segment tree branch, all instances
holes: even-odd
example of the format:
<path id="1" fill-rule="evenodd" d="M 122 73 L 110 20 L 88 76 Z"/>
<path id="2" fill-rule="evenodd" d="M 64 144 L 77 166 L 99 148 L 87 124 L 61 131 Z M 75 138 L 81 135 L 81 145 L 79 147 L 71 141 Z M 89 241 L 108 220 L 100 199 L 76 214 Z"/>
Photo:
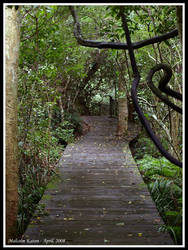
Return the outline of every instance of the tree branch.
<path id="1" fill-rule="evenodd" d="M 74 20 L 74 34 L 76 39 L 79 44 L 88 47 L 93 47 L 101 49 L 105 48 L 118 49 L 128 49 L 128 47 L 126 43 L 114 42 L 99 41 L 89 40 L 83 39 L 82 32 L 81 34 L 81 29 L 77 14 L 76 13 L 74 6 L 69 6 L 69 8 Z M 145 46 L 159 42 L 161 42 L 174 37 L 178 35 L 178 30 L 176 29 L 172 30 L 172 31 L 160 36 L 155 36 L 155 37 L 140 41 L 133 43 L 132 44 L 133 49 L 136 49 L 141 48 Z"/>
<path id="2" fill-rule="evenodd" d="M 171 70 L 170 66 L 169 66 L 165 64 L 158 64 L 152 68 L 149 73 L 147 79 L 147 83 L 149 87 L 155 95 L 159 98 L 165 103 L 173 109 L 180 113 L 182 113 L 182 109 L 173 103 L 165 96 L 161 94 L 161 91 L 177 99 L 182 101 L 182 95 L 179 93 L 174 91 L 168 87 L 166 86 L 171 78 L 172 74 L 172 70 Z M 160 71 L 158 70 L 163 69 L 165 74 L 164 75 L 160 80 L 158 88 L 156 88 L 152 81 L 152 78 L 155 72 Z"/>
<path id="3" fill-rule="evenodd" d="M 128 45 L 128 49 L 131 62 L 132 70 L 134 75 L 134 79 L 132 85 L 131 94 L 134 106 L 139 118 L 146 130 L 152 140 L 156 146 L 162 154 L 164 156 L 170 161 L 174 164 L 180 167 L 182 167 L 182 163 L 166 151 L 160 141 L 156 135 L 153 131 L 141 108 L 138 102 L 137 92 L 137 88 L 140 80 L 140 76 L 138 70 L 135 58 L 133 47 L 131 40 L 129 31 L 126 18 L 121 8 L 120 10 L 120 14 L 122 21 L 122 25 L 124 30 Z"/>
<path id="4" fill-rule="evenodd" d="M 77 15 L 73 6 L 69 6 L 70 10 L 74 20 L 75 27 L 74 34 L 79 44 L 84 46 L 91 47 L 96 47 L 100 49 L 102 48 L 121 49 L 128 49 L 134 78 L 132 85 L 131 94 L 134 106 L 140 120 L 151 138 L 161 153 L 169 160 L 173 163 L 182 168 L 182 163 L 176 159 L 164 149 L 160 141 L 153 131 L 151 127 L 139 105 L 138 100 L 137 93 L 137 89 L 140 79 L 140 75 L 137 66 L 134 53 L 134 49 L 137 49 L 154 43 L 163 41 L 178 35 L 178 31 L 174 30 L 170 32 L 163 35 L 154 37 L 149 39 L 134 43 L 132 43 L 125 15 L 122 8 L 120 8 L 120 14 L 122 22 L 122 26 L 126 36 L 127 44 L 124 43 L 104 42 L 85 40 L 82 37 L 81 30 Z"/>

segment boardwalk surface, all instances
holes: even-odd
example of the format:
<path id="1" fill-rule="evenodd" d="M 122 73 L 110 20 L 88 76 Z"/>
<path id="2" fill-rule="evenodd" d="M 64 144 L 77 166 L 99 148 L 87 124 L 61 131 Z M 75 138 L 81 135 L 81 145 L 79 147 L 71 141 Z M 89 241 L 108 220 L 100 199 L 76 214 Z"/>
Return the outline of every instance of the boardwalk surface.
<path id="1" fill-rule="evenodd" d="M 23 239 L 23 244 L 40 245 L 126 245 L 173 245 L 173 242 L 169 235 L 158 231 L 159 226 L 163 223 L 151 198 L 147 188 L 143 181 L 141 176 L 129 149 L 129 141 L 135 136 L 134 131 L 134 127 L 130 124 L 129 131 L 129 135 L 123 140 L 118 139 L 115 135 L 116 131 L 116 120 L 112 118 L 102 117 L 84 117 L 92 126 L 91 130 L 74 144 L 68 145 L 59 164 L 59 173 L 60 177 L 52 183 L 46 191 L 40 204 L 45 204 L 45 210 L 49 214 L 41 216 L 40 211 L 36 211 L 35 216 L 25 232 Z"/>

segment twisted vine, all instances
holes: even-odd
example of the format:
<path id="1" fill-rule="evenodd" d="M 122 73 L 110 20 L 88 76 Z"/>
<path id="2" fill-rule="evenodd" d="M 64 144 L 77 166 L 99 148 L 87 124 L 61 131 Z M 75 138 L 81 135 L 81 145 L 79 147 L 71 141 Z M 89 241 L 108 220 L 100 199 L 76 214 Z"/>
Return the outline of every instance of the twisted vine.
<path id="1" fill-rule="evenodd" d="M 140 74 L 139 74 L 135 58 L 133 47 L 131 41 L 130 35 L 127 23 L 126 18 L 124 14 L 123 9 L 120 9 L 120 13 L 125 34 L 127 42 L 128 49 L 132 67 L 134 78 L 132 85 L 131 92 L 132 99 L 137 113 L 141 122 L 145 128 L 150 137 L 156 146 L 163 156 L 164 156 L 170 161 L 174 164 L 180 167 L 182 167 L 182 163 L 178 160 L 175 158 L 165 150 L 160 141 L 153 131 L 141 108 L 140 107 L 138 101 L 137 93 L 137 89 L 140 79 Z M 163 90 L 163 92 L 170 93 L 171 96 L 175 96 L 179 98 L 179 93 L 177 93 L 166 86 L 167 83 L 171 77 L 169 73 L 169 68 L 164 67 L 166 71 L 166 75 L 164 77 L 160 82 L 160 90 Z M 159 70 L 158 64 L 155 69 L 156 70 L 149 71 L 153 73 L 158 70 Z M 151 76 L 149 79 L 151 80 Z"/>
<path id="2" fill-rule="evenodd" d="M 80 45 L 88 47 L 94 47 L 100 49 L 108 48 L 115 49 L 128 49 L 128 47 L 126 43 L 116 42 L 97 41 L 91 40 L 87 40 L 83 38 L 80 25 L 76 11 L 74 6 L 69 6 L 69 9 L 73 18 L 74 22 L 74 35 Z M 132 43 L 133 49 L 136 49 L 141 48 L 148 45 L 167 40 L 174 37 L 178 35 L 178 30 L 176 29 L 173 30 L 165 34 L 158 36 L 157 36 L 140 41 Z"/>
<path id="3" fill-rule="evenodd" d="M 182 163 L 171 155 L 164 149 L 160 141 L 151 128 L 149 123 L 139 105 L 138 100 L 137 93 L 137 89 L 140 79 L 140 75 L 137 66 L 134 53 L 134 49 L 137 49 L 148 45 L 167 40 L 167 39 L 172 38 L 178 35 L 177 29 L 174 30 L 163 35 L 154 37 L 149 39 L 133 43 L 131 41 L 130 34 L 127 23 L 126 18 L 124 14 L 124 8 L 120 6 L 120 15 L 122 22 L 127 42 L 128 43 L 110 42 L 105 42 L 89 40 L 86 40 L 82 37 L 80 25 L 74 6 L 70 6 L 69 8 L 74 20 L 74 34 L 76 39 L 79 44 L 84 46 L 91 47 L 95 47 L 100 49 L 104 48 L 119 49 L 126 49 L 129 51 L 129 55 L 134 78 L 132 83 L 131 94 L 134 106 L 140 120 L 143 125 L 154 143 L 163 156 L 164 156 L 170 161 L 177 166 L 182 167 Z M 150 70 L 147 80 L 148 80 L 148 84 L 152 91 L 162 100 L 168 105 L 175 110 L 180 113 L 183 111 L 176 105 L 169 101 L 169 99 L 161 94 L 161 91 L 179 100 L 183 100 L 181 94 L 174 91 L 167 86 L 172 74 L 171 68 L 167 65 L 163 64 L 159 64 Z M 152 81 L 152 78 L 155 72 L 161 69 L 163 69 L 165 73 L 162 79 L 160 80 L 158 88 L 155 87 Z"/>
<path id="4" fill-rule="evenodd" d="M 165 64 L 159 64 L 155 66 L 154 66 L 150 71 L 147 78 L 147 83 L 150 88 L 154 94 L 170 107 L 174 110 L 182 114 L 182 109 L 173 103 L 165 96 L 160 93 L 163 92 L 177 99 L 182 101 L 182 95 L 179 93 L 174 91 L 167 86 L 167 85 L 170 80 L 172 75 L 172 71 L 170 66 Z M 158 88 L 155 87 L 152 81 L 152 78 L 155 73 L 163 68 L 165 74 L 164 75 L 160 80 L 159 83 Z"/>

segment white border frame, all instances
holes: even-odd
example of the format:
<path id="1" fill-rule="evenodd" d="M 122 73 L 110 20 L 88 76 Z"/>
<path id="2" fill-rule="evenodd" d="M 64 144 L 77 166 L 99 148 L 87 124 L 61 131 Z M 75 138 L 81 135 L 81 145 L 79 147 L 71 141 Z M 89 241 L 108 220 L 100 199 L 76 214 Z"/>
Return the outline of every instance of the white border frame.
<path id="1" fill-rule="evenodd" d="M 5 82 L 5 63 L 3 65 L 4 78 L 3 76 L 3 121 L 4 119 L 3 128 L 3 139 L 4 143 L 3 148 L 3 155 L 4 159 L 3 170 L 4 170 L 3 177 L 3 193 L 4 195 L 3 200 L 4 204 L 3 209 L 3 228 L 4 232 L 3 239 L 3 247 L 8 248 L 39 248 L 43 247 L 48 248 L 89 248 L 102 248 L 106 247 L 125 248 L 152 248 L 150 247 L 157 248 L 185 248 L 185 160 L 185 147 L 184 149 L 185 143 L 185 137 L 184 132 L 183 135 L 183 207 L 182 205 L 183 211 L 183 224 L 182 245 L 141 245 L 143 246 L 137 245 L 92 245 L 94 246 L 86 245 L 28 245 L 7 245 L 5 236 L 6 232 L 5 206 L 6 202 L 6 173 L 5 175 L 6 167 L 6 162 L 5 131 L 5 123 L 6 119 L 5 110 L 6 99 Z M 182 38 L 183 64 L 182 62 L 183 68 L 182 72 L 183 88 L 183 132 L 185 128 L 185 89 L 184 90 L 185 84 L 185 3 L 3 3 L 3 53 L 3 62 L 5 62 L 5 20 L 4 19 L 5 7 L 9 5 L 22 5 L 20 6 L 27 5 L 46 5 L 69 6 L 87 6 L 85 5 L 92 6 L 105 6 L 109 5 L 113 6 L 128 5 L 128 6 L 133 5 L 147 5 L 147 6 L 151 5 L 168 6 L 166 5 L 175 6 L 182 6 L 183 11 L 183 27 L 182 34 L 183 40 Z"/>

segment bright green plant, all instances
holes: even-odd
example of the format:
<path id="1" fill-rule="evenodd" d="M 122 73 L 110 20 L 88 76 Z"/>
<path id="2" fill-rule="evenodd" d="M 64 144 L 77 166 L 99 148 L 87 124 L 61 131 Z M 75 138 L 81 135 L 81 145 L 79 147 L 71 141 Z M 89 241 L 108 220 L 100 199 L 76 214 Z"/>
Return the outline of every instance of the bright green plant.
<path id="1" fill-rule="evenodd" d="M 182 169 L 170 163 L 167 159 L 163 157 L 158 159 L 148 155 L 144 155 L 146 156 L 141 160 L 136 161 L 139 165 L 139 169 L 144 179 L 147 184 L 153 199 L 155 201 L 157 208 L 165 223 L 165 224 L 158 229 L 161 231 L 166 231 L 170 232 L 174 240 L 175 244 L 182 244 Z"/>
<path id="2" fill-rule="evenodd" d="M 27 181 L 23 185 L 19 185 L 18 194 L 19 192 L 19 208 L 18 212 L 17 221 L 18 235 L 22 235 L 24 232 L 32 216 L 34 211 L 35 211 L 36 205 L 40 200 L 42 196 L 45 189 L 45 187 L 38 184 L 38 183 L 37 179 L 33 179 L 36 174 L 35 172 L 30 171 L 30 172 L 26 177 Z"/>

